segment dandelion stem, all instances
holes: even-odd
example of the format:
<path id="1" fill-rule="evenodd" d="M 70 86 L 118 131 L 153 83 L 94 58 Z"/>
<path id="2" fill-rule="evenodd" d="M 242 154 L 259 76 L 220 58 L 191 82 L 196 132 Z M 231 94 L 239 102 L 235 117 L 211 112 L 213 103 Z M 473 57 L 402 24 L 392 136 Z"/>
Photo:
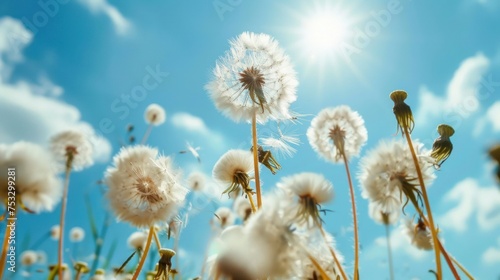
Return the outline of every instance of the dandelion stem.
<path id="1" fill-rule="evenodd" d="M 0 279 L 4 279 L 2 277 L 3 275 L 6 262 L 7 251 L 8 245 L 9 235 L 10 237 L 9 227 L 6 226 L 5 228 L 5 232 L 2 245 L 2 250 L 0 260 Z M 7 208 L 7 205 L 4 206 Z"/>
<path id="2" fill-rule="evenodd" d="M 153 128 L 153 124 L 149 124 L 149 125 L 140 143 L 142 145 L 144 145 L 149 137 Z"/>
<path id="3" fill-rule="evenodd" d="M 61 205 L 60 223 L 59 228 L 58 252 L 58 265 L 57 267 L 58 271 L 59 279 L 63 279 L 63 271 L 62 267 L 63 259 L 63 254 L 64 232 L 64 228 L 66 209 L 68 192 L 70 175 L 71 169 L 71 162 L 72 158 L 70 155 L 68 158 L 68 162 L 65 173 L 65 177 L 63 193 Z"/>
<path id="4" fill-rule="evenodd" d="M 252 193 L 250 192 L 246 192 L 246 194 L 249 200 L 252 210 L 253 214 L 254 213 L 257 211 L 257 207 L 256 209 L 255 204 L 253 200 Z"/>
<path id="5" fill-rule="evenodd" d="M 356 209 L 355 194 L 354 189 L 351 178 L 350 169 L 349 169 L 347 157 L 346 158 L 345 152 L 342 152 L 342 154 L 345 166 L 347 176 L 349 185 L 351 202 L 353 218 L 354 236 L 354 253 L 355 257 L 354 270 L 354 280 L 360 279 L 359 278 L 359 238 L 358 231 L 357 214 Z"/>
<path id="6" fill-rule="evenodd" d="M 327 280 L 331 280 L 331 279 L 326 273 L 319 263 L 318 262 L 312 255 L 307 252 L 307 255 L 309 259 L 310 259 L 312 263 L 320 273 L 322 278 L 322 279 Z"/>
<path id="7" fill-rule="evenodd" d="M 132 280 L 134 280 L 138 279 L 138 278 L 143 266 L 148 254 L 153 236 L 155 231 L 154 226 L 154 225 L 150 227 L 148 236 L 146 244 L 141 256 L 139 263 L 136 269 L 132 278 Z"/>
<path id="8" fill-rule="evenodd" d="M 418 159 L 415 152 L 410 134 L 407 127 L 404 127 L 404 132 L 415 166 L 418 175 L 419 183 L 421 187 L 423 198 L 429 219 L 429 225 L 434 245 L 438 243 L 438 239 L 437 232 L 435 227 L 431 209 L 425 185 L 419 163 L 418 164 Z M 440 253 L 439 246 L 433 246 L 435 254 L 436 263 L 437 271 L 437 275 L 438 279 L 442 279 L 442 273 Z"/>
<path id="9" fill-rule="evenodd" d="M 327 245 L 332 256 L 336 265 L 340 271 L 341 275 L 342 275 L 343 279 L 347 280 L 349 279 L 346 274 L 337 257 L 333 249 L 328 242 L 328 240 L 325 232 L 321 224 L 317 221 L 316 220 L 316 224 L 319 229 L 324 240 Z"/>
<path id="10" fill-rule="evenodd" d="M 393 280 L 394 280 L 394 271 L 393 266 L 392 251 L 391 247 L 390 236 L 389 225 L 385 225 L 386 233 L 387 244 L 388 254 L 388 258 L 390 274 L 390 279 Z"/>
<path id="11" fill-rule="evenodd" d="M 156 246 L 157 246 L 158 251 L 160 255 L 161 258 L 160 250 L 162 247 L 161 248 L 161 243 L 157 234 L 156 230 L 154 230 L 153 233 L 154 238 Z"/>
<path id="12" fill-rule="evenodd" d="M 257 139 L 256 116 L 256 112 L 253 113 L 252 122 L 252 139 L 254 163 L 254 172 L 256 189 L 257 201 L 257 205 L 259 209 L 262 206 L 261 193 L 260 179 L 259 168 L 258 151 L 257 146 L 258 148 Z"/>
<path id="13" fill-rule="evenodd" d="M 449 255 L 444 248 L 441 242 L 438 239 L 438 242 L 441 252 L 452 272 L 455 278 L 456 279 L 460 279 L 460 278 L 452 262 L 453 258 L 449 256 Z M 473 279 L 473 277 L 459 264 L 455 259 L 455 263 L 458 264 L 459 268 L 471 279 Z"/>

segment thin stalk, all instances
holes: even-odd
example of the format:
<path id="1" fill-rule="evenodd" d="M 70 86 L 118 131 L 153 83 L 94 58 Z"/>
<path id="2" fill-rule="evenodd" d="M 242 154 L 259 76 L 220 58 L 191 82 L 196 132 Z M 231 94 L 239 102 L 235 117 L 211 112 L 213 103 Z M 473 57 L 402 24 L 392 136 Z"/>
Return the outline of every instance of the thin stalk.
<path id="1" fill-rule="evenodd" d="M 97 238 L 95 238 L 95 253 L 94 251 L 95 258 L 92 266 L 91 273 L 95 272 L 99 263 L 100 256 L 102 251 L 102 249 L 107 232 L 108 228 L 109 228 L 110 218 L 109 212 L 106 211 L 106 215 L 103 223 L 100 236 L 99 237 L 96 233 Z"/>
<path id="2" fill-rule="evenodd" d="M 313 256 L 308 253 L 307 254 L 308 258 L 310 259 L 312 263 L 320 273 L 322 277 L 323 280 L 331 280 L 331 278 L 329 277 L 321 266 Z"/>
<path id="3" fill-rule="evenodd" d="M 349 185 L 351 202 L 353 218 L 354 236 L 354 253 L 355 257 L 354 270 L 354 280 L 358 280 L 359 278 L 359 238 L 358 227 L 356 207 L 355 196 L 354 188 L 352 183 L 350 171 L 348 164 L 348 161 L 344 151 L 342 154 L 345 166 L 347 176 Z"/>
<path id="4" fill-rule="evenodd" d="M 438 239 L 437 232 L 435 227 L 431 209 L 425 185 L 420 167 L 413 145 L 411 137 L 407 128 L 405 126 L 404 131 L 405 137 L 409 146 L 411 153 L 415 166 L 417 173 L 422 192 L 423 198 L 429 219 L 429 223 L 432 237 L 434 244 L 438 244 Z M 438 279 L 442 279 L 442 269 L 441 264 L 440 251 L 439 246 L 433 246 L 435 254 L 436 263 L 437 271 L 437 275 Z"/>
<path id="5" fill-rule="evenodd" d="M 2 250 L 0 260 L 0 279 L 4 279 L 2 277 L 4 272 L 4 268 L 5 268 L 8 245 L 8 240 L 10 235 L 9 230 L 9 229 L 6 222 L 5 232 L 2 244 Z"/>
<path id="6" fill-rule="evenodd" d="M 252 209 L 252 211 L 254 214 L 257 210 L 257 208 L 256 208 L 253 200 L 252 193 L 250 192 L 246 192 L 248 198 Z"/>
<path id="7" fill-rule="evenodd" d="M 140 143 L 142 145 L 144 145 L 149 137 L 153 128 L 153 125 L 151 124 L 150 123 Z"/>
<path id="8" fill-rule="evenodd" d="M 333 258 L 335 263 L 339 269 L 343 279 L 348 280 L 347 274 L 346 274 L 337 257 L 333 249 L 328 242 L 328 240 L 325 232 L 322 226 L 319 222 L 316 221 L 316 224 L 319 229 L 324 240 L 327 245 L 330 252 Z"/>
<path id="9" fill-rule="evenodd" d="M 134 280 L 138 279 L 138 278 L 143 266 L 148 254 L 150 247 L 153 235 L 154 235 L 154 225 L 150 227 L 148 236 L 147 240 L 146 245 L 143 251 L 138 265 L 136 269 L 132 278 L 132 280 Z"/>
<path id="10" fill-rule="evenodd" d="M 388 254 L 388 258 L 390 274 L 390 279 L 393 280 L 394 280 L 394 272 L 392 255 L 392 251 L 391 247 L 390 236 L 389 225 L 385 225 L 386 233 L 387 244 Z"/>
<path id="11" fill-rule="evenodd" d="M 440 252 L 444 257 L 451 271 L 455 278 L 456 279 L 460 279 L 458 273 L 450 260 L 450 258 L 448 254 L 442 245 L 439 239 L 438 238 L 439 249 L 440 247 Z M 423 220 L 424 224 L 429 228 L 430 228 L 430 224 L 428 220 L 424 215 L 422 211 L 418 205 L 413 202 L 412 202 L 418 213 Z M 441 279 L 443 278 L 439 278 L 437 279 Z M 435 244 L 437 243 L 432 243 Z M 432 246 L 435 247 L 437 246 Z"/>
<path id="12" fill-rule="evenodd" d="M 161 245 L 161 243 L 157 234 L 156 230 L 154 230 L 153 234 L 155 242 L 156 245 L 159 253 L 160 253 Z M 160 256 L 161 258 L 161 253 Z"/>
<path id="13" fill-rule="evenodd" d="M 256 190 L 257 200 L 257 204 L 258 208 L 261 208 L 262 204 L 261 193 L 260 178 L 259 167 L 258 152 L 257 135 L 257 130 L 256 125 L 257 127 L 256 116 L 256 112 L 253 113 L 252 122 L 252 139 L 254 163 L 254 171 Z"/>
<path id="14" fill-rule="evenodd" d="M 68 192 L 71 167 L 69 167 L 72 164 L 68 164 L 68 166 L 66 169 L 63 193 L 61 207 L 60 222 L 59 227 L 58 254 L 58 273 L 59 279 L 63 279 L 63 271 L 62 266 L 63 260 L 64 228 L 66 209 Z M 70 159 L 68 159 L 69 163 Z"/>
<path id="15" fill-rule="evenodd" d="M 81 276 L 81 270 L 78 270 L 75 276 L 75 280 L 80 280 Z"/>
<path id="16" fill-rule="evenodd" d="M 474 280 L 475 278 L 465 269 L 466 268 L 462 266 L 454 257 L 450 256 L 451 259 L 460 269 L 470 280 Z M 441 244 L 440 242 L 440 246 L 442 246 Z"/>

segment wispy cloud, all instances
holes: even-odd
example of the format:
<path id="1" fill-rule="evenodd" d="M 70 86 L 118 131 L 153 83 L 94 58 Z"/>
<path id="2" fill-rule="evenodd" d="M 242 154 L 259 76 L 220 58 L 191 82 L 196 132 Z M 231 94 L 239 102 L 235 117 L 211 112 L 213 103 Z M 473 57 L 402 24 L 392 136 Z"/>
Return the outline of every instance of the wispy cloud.
<path id="1" fill-rule="evenodd" d="M 10 143 L 20 140 L 24 140 L 42 144 L 46 144 L 50 137 L 57 133 L 67 129 L 76 129 L 88 135 L 95 147 L 94 160 L 104 162 L 110 157 L 111 145 L 106 139 L 98 135 L 91 125 L 81 120 L 81 114 L 79 109 L 56 98 L 63 93 L 63 89 L 53 83 L 45 77 L 41 77 L 38 84 L 27 80 L 18 80 L 14 83 L 9 82 L 10 76 L 10 71 L 23 56 L 19 53 L 13 61 L 8 59 L 0 64 L 0 75 L 3 79 L 0 82 L 0 125 L 0 143 Z M 19 21 L 3 17 L 0 21 L 0 59 L 8 54 L 21 49 L 31 41 L 25 41 L 24 45 L 6 44 L 14 34 L 30 34 Z"/>
<path id="2" fill-rule="evenodd" d="M 500 196 L 497 188 L 493 186 L 487 187 L 481 187 L 478 181 L 472 178 L 466 178 L 455 185 L 443 198 L 443 203 L 455 203 L 455 206 L 450 209 L 438 218 L 440 227 L 459 232 L 464 232 L 468 230 L 471 225 L 470 218 L 474 218 L 480 230 L 486 231 L 494 229 L 500 226 L 500 200 Z"/>
<path id="3" fill-rule="evenodd" d="M 420 124 L 426 123 L 431 119 L 438 117 L 442 117 L 451 113 L 457 114 L 464 120 L 481 108 L 478 98 L 478 94 L 483 84 L 483 78 L 490 66 L 490 61 L 486 56 L 481 53 L 477 54 L 464 60 L 455 72 L 447 87 L 446 94 L 442 95 L 436 94 L 424 86 L 422 86 L 419 93 L 420 99 L 419 109 L 416 114 L 416 122 Z"/>
<path id="4" fill-rule="evenodd" d="M 131 22 L 122 15 L 118 9 L 107 2 L 107 0 L 80 0 L 78 1 L 88 8 L 92 13 L 97 14 L 105 14 L 112 22 L 117 33 L 121 35 L 127 34 L 130 30 L 132 26 Z"/>
<path id="5" fill-rule="evenodd" d="M 490 265 L 494 264 L 499 265 L 500 263 L 500 238 L 497 239 L 497 244 L 496 246 L 492 246 L 486 249 L 486 250 L 482 255 L 482 261 L 486 264 Z"/>
<path id="6" fill-rule="evenodd" d="M 204 134 L 209 134 L 210 132 L 204 121 L 200 118 L 189 113 L 183 112 L 177 112 L 179 113 L 175 113 L 172 117 L 172 123 L 177 127 L 188 131 L 193 132 Z"/>
<path id="7" fill-rule="evenodd" d="M 477 120 L 476 123 L 475 127 L 473 131 L 473 136 L 477 137 L 483 133 L 485 129 L 486 128 L 490 126 L 492 131 L 497 133 L 500 132 L 500 101 L 497 101 L 491 105 L 486 111 L 484 115 Z"/>

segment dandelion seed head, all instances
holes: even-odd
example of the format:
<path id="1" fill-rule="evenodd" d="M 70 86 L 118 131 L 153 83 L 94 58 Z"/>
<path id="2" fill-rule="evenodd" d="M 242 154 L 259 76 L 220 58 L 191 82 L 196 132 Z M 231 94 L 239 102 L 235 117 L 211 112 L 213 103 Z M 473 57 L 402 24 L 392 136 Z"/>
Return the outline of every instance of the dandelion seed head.
<path id="1" fill-rule="evenodd" d="M 212 174 L 214 179 L 221 185 L 228 187 L 224 192 L 230 193 L 239 190 L 236 188 L 240 187 L 244 189 L 250 187 L 248 186 L 251 174 L 253 174 L 253 155 L 250 151 L 240 150 L 230 150 L 221 156 L 214 166 Z"/>
<path id="2" fill-rule="evenodd" d="M 252 213 L 252 210 L 251 205 L 248 199 L 244 196 L 239 196 L 237 197 L 236 197 L 233 205 L 233 209 L 237 216 L 244 221 L 245 221 L 249 218 Z M 254 201 L 256 201 L 256 199 L 254 196 Z"/>
<path id="3" fill-rule="evenodd" d="M 427 228 L 423 222 L 419 220 L 415 225 L 411 219 L 407 219 L 404 225 L 403 230 L 409 238 L 412 245 L 413 245 L 419 249 L 428 251 L 433 249 L 432 237 L 431 233 Z"/>
<path id="4" fill-rule="evenodd" d="M 374 203 L 379 204 L 380 210 L 389 213 L 395 211 L 406 202 L 402 193 L 407 194 L 404 190 L 409 186 L 419 190 L 418 181 L 418 176 L 413 161 L 412 156 L 407 144 L 401 140 L 394 140 L 392 141 L 383 141 L 374 149 L 368 152 L 366 156 L 361 159 L 360 166 L 360 172 L 358 177 L 362 190 L 362 196 L 369 199 Z M 435 179 L 433 165 L 419 155 L 428 155 L 428 150 L 424 149 L 422 144 L 415 140 L 413 144 L 415 147 L 424 180 L 427 186 Z"/>
<path id="5" fill-rule="evenodd" d="M 351 158 L 359 155 L 361 148 L 366 142 L 368 138 L 364 121 L 360 115 L 347 106 L 339 106 L 339 107 L 323 109 L 311 122 L 311 125 L 307 131 L 307 137 L 312 148 L 322 157 L 328 161 L 335 162 L 343 162 L 342 154 L 343 152 L 348 160 Z"/>
<path id="6" fill-rule="evenodd" d="M 21 255 L 21 264 L 24 266 L 30 266 L 38 262 L 38 256 L 36 252 L 31 250 L 25 250 Z"/>
<path id="7" fill-rule="evenodd" d="M 220 207 L 215 211 L 213 219 L 212 217 L 213 224 L 217 225 L 217 227 L 223 229 L 234 224 L 236 218 L 233 212 L 227 207 Z"/>
<path id="8" fill-rule="evenodd" d="M 70 231 L 69 235 L 71 243 L 72 242 L 79 242 L 83 240 L 85 236 L 85 232 L 83 228 L 79 227 L 73 227 Z"/>
<path id="9" fill-rule="evenodd" d="M 255 113 L 259 122 L 264 123 L 269 119 L 290 118 L 289 106 L 296 100 L 296 88 L 298 84 L 297 79 L 289 58 L 279 46 L 277 41 L 268 35 L 245 32 L 230 42 L 230 50 L 221 58 L 217 62 L 213 72 L 213 79 L 206 87 L 217 108 L 226 116 L 237 122 L 244 121 L 250 121 Z"/>
<path id="10" fill-rule="evenodd" d="M 52 240 L 59 240 L 60 236 L 60 226 L 58 225 L 53 225 L 50 230 L 50 236 Z"/>
<path id="11" fill-rule="evenodd" d="M 207 179 L 204 173 L 197 171 L 195 171 L 190 173 L 187 179 L 188 186 L 192 191 L 197 192 L 203 191 L 205 188 Z"/>
<path id="12" fill-rule="evenodd" d="M 128 237 L 127 242 L 128 246 L 136 250 L 142 250 L 144 247 L 146 243 L 147 239 L 147 233 L 146 233 L 143 231 L 137 231 L 135 232 L 134 232 Z"/>
<path id="13" fill-rule="evenodd" d="M 8 172 L 9 168 L 15 168 L 16 178 L 16 195 L 28 210 L 38 213 L 44 211 L 52 211 L 61 198 L 62 194 L 62 182 L 57 176 L 56 170 L 54 167 L 54 163 L 49 153 L 37 144 L 21 141 L 10 145 L 0 144 L 0 169 L 5 171 L 0 173 L 0 184 L 3 188 L 0 192 L 0 199 L 7 200 L 8 188 Z"/>
<path id="14" fill-rule="evenodd" d="M 105 179 L 109 188 L 107 195 L 110 202 L 111 207 L 116 214 L 118 219 L 126 221 L 137 227 L 145 227 L 150 226 L 156 223 L 166 223 L 171 217 L 175 215 L 178 207 L 182 205 L 188 190 L 180 184 L 181 172 L 174 168 L 172 161 L 170 157 L 158 156 L 158 150 L 144 146 L 134 146 L 132 147 L 124 147 L 120 151 L 113 159 L 114 165 L 106 170 L 106 174 Z"/>
<path id="15" fill-rule="evenodd" d="M 157 104 L 153 103 L 148 106 L 145 111 L 144 116 L 146 123 L 151 125 L 158 126 L 164 123 L 166 119 L 166 113 L 163 107 Z"/>
<path id="16" fill-rule="evenodd" d="M 79 171 L 92 165 L 93 163 L 92 152 L 93 154 L 93 148 L 88 138 L 80 132 L 68 130 L 60 133 L 51 138 L 51 149 L 55 159 L 61 167 L 61 170 L 65 170 L 69 167 L 67 165 L 69 162 L 71 170 Z"/>

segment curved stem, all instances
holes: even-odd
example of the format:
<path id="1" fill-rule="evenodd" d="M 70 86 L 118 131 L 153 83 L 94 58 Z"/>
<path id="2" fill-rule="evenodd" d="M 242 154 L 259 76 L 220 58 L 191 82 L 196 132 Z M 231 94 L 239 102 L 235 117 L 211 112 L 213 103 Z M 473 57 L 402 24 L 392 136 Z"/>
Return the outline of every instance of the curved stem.
<path id="1" fill-rule="evenodd" d="M 254 163 L 254 167 L 255 183 L 256 187 L 257 203 L 259 209 L 262 205 L 261 194 L 260 177 L 259 170 L 258 149 L 257 138 L 256 117 L 256 112 L 254 112 L 252 119 L 252 139 Z"/>
<path id="2" fill-rule="evenodd" d="M 5 232 L 2 244 L 2 250 L 0 260 L 0 279 L 2 279 L 6 262 L 7 251 L 8 245 L 8 240 L 10 235 L 9 230 L 9 228 L 6 222 Z"/>
<path id="3" fill-rule="evenodd" d="M 422 174 L 414 148 L 412 142 L 411 137 L 409 133 L 407 128 L 405 126 L 404 131 L 405 137 L 408 143 L 409 148 L 414 162 L 418 177 L 419 183 L 421 187 L 422 193 L 423 198 L 429 219 L 429 227 L 431 231 L 432 239 L 434 244 L 438 244 L 438 239 L 437 232 L 435 227 L 431 209 L 426 189 Z M 437 269 L 437 273 L 438 279 L 442 279 L 442 271 L 441 264 L 440 251 L 439 246 L 433 246 L 435 254 L 436 265 Z"/>
<path id="4" fill-rule="evenodd" d="M 391 247 L 390 236 L 389 225 L 385 225 L 386 231 L 387 246 L 388 252 L 388 258 L 390 274 L 390 279 L 393 280 L 394 280 L 394 271 L 393 266 L 392 251 Z"/>
<path id="5" fill-rule="evenodd" d="M 354 268 L 354 280 L 360 279 L 359 278 L 359 236 L 358 231 L 357 214 L 356 209 L 355 194 L 354 189 L 351 178 L 350 171 L 348 164 L 348 161 L 346 157 L 344 151 L 342 154 L 344 162 L 348 180 L 349 185 L 351 202 L 353 218 L 354 236 L 354 253 L 355 257 Z"/>
<path id="6" fill-rule="evenodd" d="M 156 230 L 154 230 L 153 233 L 154 238 L 155 242 L 156 245 L 159 253 L 160 253 L 160 249 L 162 248 L 161 245 L 161 243 L 158 236 L 156 232 Z M 161 253 L 160 256 L 161 258 Z"/>
<path id="7" fill-rule="evenodd" d="M 155 230 L 154 225 L 150 227 L 148 236 L 147 240 L 146 245 L 143 251 L 138 265 L 136 269 L 132 278 L 132 280 L 134 280 L 138 279 L 138 277 L 141 271 L 148 254 L 154 233 Z"/>
<path id="8" fill-rule="evenodd" d="M 246 192 L 246 194 L 249 200 L 252 210 L 253 214 L 254 213 L 257 211 L 257 207 L 256 209 L 253 199 L 252 194 L 251 192 Z"/>
<path id="9" fill-rule="evenodd" d="M 142 145 L 144 145 L 149 137 L 151 133 L 153 126 L 154 125 L 150 124 L 147 129 L 140 143 Z"/>
<path id="10" fill-rule="evenodd" d="M 454 257 L 450 256 L 451 259 L 460 269 L 470 280 L 474 280 L 475 278 L 465 269 L 466 268 L 462 266 Z M 442 246 L 441 242 L 440 245 L 441 246 Z"/>
<path id="11" fill-rule="evenodd" d="M 307 252 L 306 253 L 308 257 L 311 261 L 312 263 L 320 273 L 323 280 L 331 280 L 331 278 L 329 277 L 321 266 L 313 256 Z"/>
<path id="12" fill-rule="evenodd" d="M 71 170 L 70 166 L 66 168 L 63 193 L 61 205 L 61 209 L 59 229 L 58 252 L 58 267 L 57 265 L 59 279 L 62 280 L 63 278 L 63 271 L 62 267 L 63 259 L 63 255 L 64 233 L 64 229 L 66 209 L 68 192 L 70 175 Z"/>
<path id="13" fill-rule="evenodd" d="M 336 255 L 333 249 L 328 242 L 328 240 L 325 232 L 321 224 L 319 224 L 316 220 L 316 224 L 319 229 L 324 240 L 327 245 L 330 252 L 333 258 L 336 265 L 340 271 L 341 275 L 342 275 L 343 279 L 348 280 L 348 278 Z"/>

